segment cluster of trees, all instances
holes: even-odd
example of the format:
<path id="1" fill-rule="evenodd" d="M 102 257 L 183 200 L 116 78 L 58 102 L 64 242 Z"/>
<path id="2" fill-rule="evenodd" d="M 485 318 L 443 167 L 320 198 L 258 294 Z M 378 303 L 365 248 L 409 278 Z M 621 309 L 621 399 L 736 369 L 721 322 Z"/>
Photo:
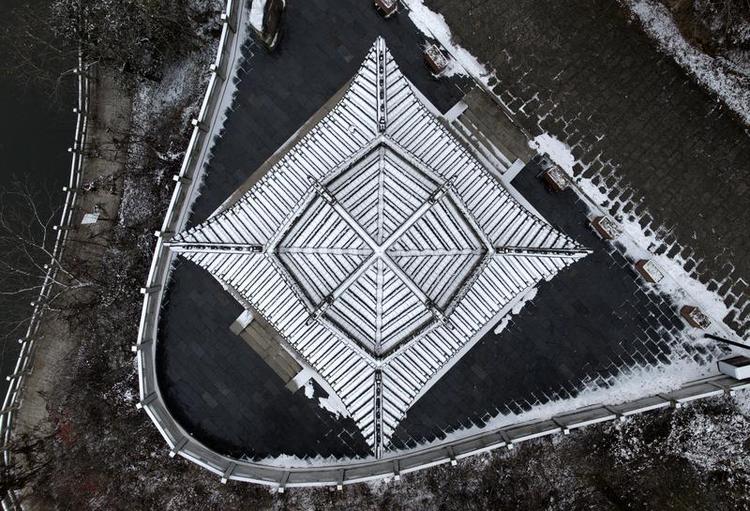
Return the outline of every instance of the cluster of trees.
<path id="1" fill-rule="evenodd" d="M 96 62 L 121 71 L 124 78 L 159 80 L 164 67 L 197 48 L 205 34 L 201 32 L 207 29 L 215 31 L 218 25 L 207 22 L 221 6 L 221 2 L 216 0 L 53 0 L 48 7 L 26 4 L 5 14 L 13 19 L 0 34 L 0 42 L 6 50 L 7 58 L 0 66 L 0 72 L 12 73 L 16 78 L 56 90 L 64 76 L 72 71 L 80 47 L 84 52 L 88 62 Z"/>
<path id="2" fill-rule="evenodd" d="M 74 46 L 80 42 L 88 60 L 100 61 L 128 73 L 157 80 L 165 65 L 195 49 L 197 42 L 198 21 L 190 3 L 182 0 L 57 0 L 53 3 L 51 14 L 56 35 Z"/>

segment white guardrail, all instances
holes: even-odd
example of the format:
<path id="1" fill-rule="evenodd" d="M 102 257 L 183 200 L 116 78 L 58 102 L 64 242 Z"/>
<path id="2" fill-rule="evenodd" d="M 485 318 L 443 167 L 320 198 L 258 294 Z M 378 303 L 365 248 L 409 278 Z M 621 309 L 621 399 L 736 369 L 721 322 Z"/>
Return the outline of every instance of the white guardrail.
<path id="1" fill-rule="evenodd" d="M 161 231 L 157 232 L 157 243 L 146 286 L 142 290 L 144 301 L 137 344 L 133 349 L 136 353 L 140 384 L 140 401 L 137 406 L 148 414 L 170 447 L 170 456 L 179 455 L 218 475 L 223 483 L 230 479 L 274 486 L 281 492 L 287 487 L 316 486 L 335 486 L 340 489 L 345 485 L 385 477 L 399 478 L 402 474 L 444 463 L 455 464 L 458 459 L 502 447 L 511 448 L 519 442 L 556 433 L 564 433 L 588 425 L 670 406 L 675 407 L 699 398 L 719 395 L 750 386 L 750 382 L 719 376 L 690 383 L 673 392 L 644 398 L 627 404 L 592 406 L 547 419 L 490 429 L 441 444 L 392 453 L 380 459 L 362 460 L 342 460 L 337 464 L 316 465 L 304 460 L 284 466 L 240 460 L 218 454 L 195 439 L 178 424 L 167 409 L 158 386 L 155 360 L 158 324 L 161 305 L 174 256 L 164 244 L 172 234 L 183 230 L 193 201 L 197 194 L 211 141 L 223 113 L 219 109 L 226 93 L 234 64 L 240 57 L 240 47 L 243 41 L 244 0 L 228 0 L 223 17 L 224 25 L 216 61 L 211 67 L 212 74 L 199 116 L 193 122 L 194 128 L 180 173 L 175 177 L 176 185 Z"/>
<path id="2" fill-rule="evenodd" d="M 45 307 L 55 285 L 55 281 L 69 232 L 74 226 L 75 207 L 82 182 L 83 151 L 88 129 L 89 79 L 83 61 L 83 57 L 79 54 L 77 67 L 74 71 L 77 77 L 78 85 L 77 107 L 73 110 L 77 116 L 74 141 L 70 151 L 72 155 L 69 182 L 64 189 L 66 194 L 60 221 L 55 227 L 56 235 L 50 263 L 46 266 L 47 270 L 37 299 L 32 304 L 33 310 L 25 336 L 19 340 L 21 347 L 13 372 L 7 376 L 9 384 L 0 413 L 0 443 L 2 447 L 2 462 L 6 467 L 11 465 L 11 439 L 14 416 L 21 404 L 25 382 L 32 369 L 37 340 L 37 336 Z M 3 509 L 20 509 L 15 492 L 11 491 L 2 499 Z"/>

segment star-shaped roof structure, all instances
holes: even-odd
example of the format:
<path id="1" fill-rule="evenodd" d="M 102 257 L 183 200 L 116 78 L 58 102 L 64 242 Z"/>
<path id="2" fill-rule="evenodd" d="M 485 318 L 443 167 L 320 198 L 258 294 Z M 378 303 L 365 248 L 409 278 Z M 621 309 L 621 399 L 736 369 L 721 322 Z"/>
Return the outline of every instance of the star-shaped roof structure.
<path id="1" fill-rule="evenodd" d="M 340 100 L 317 123 L 312 123 L 249 189 L 237 193 L 207 221 L 174 237 L 169 246 L 208 271 L 243 304 L 258 311 L 278 330 L 290 349 L 296 351 L 337 393 L 377 456 L 381 454 L 406 411 L 482 334 L 508 312 L 520 294 L 587 254 L 586 250 L 517 203 L 494 177 L 466 150 L 427 108 L 397 66 L 382 38 L 377 40 Z"/>

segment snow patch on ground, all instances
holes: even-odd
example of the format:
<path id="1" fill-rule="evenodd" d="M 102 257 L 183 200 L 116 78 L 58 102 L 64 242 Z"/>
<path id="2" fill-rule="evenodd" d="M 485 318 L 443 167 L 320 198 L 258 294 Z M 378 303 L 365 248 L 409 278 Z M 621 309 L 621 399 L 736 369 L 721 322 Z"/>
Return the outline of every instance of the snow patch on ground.
<path id="1" fill-rule="evenodd" d="M 443 16 L 431 10 L 424 5 L 422 0 L 402 0 L 409 10 L 408 15 L 417 28 L 426 36 L 436 40 L 449 52 L 451 60 L 448 67 L 444 72 L 444 76 L 462 75 L 467 74 L 486 83 L 493 74 L 468 51 L 459 45 L 453 42 L 453 36 Z"/>
<path id="2" fill-rule="evenodd" d="M 336 416 L 337 419 L 350 416 L 349 412 L 344 404 L 326 382 L 316 375 L 315 371 L 310 368 L 304 368 L 295 379 L 296 381 L 300 376 L 305 382 L 303 387 L 306 398 L 311 399 L 317 399 L 319 407 Z M 316 396 L 313 380 L 322 388 L 327 395 L 326 397 Z"/>
<path id="3" fill-rule="evenodd" d="M 707 332 L 741 342 L 737 335 L 722 322 L 729 310 L 717 293 L 709 291 L 706 285 L 693 278 L 684 270 L 685 260 L 678 254 L 671 259 L 666 254 L 658 255 L 652 253 L 663 243 L 655 233 L 647 233 L 637 220 L 631 220 L 627 218 L 615 218 L 623 232 L 616 240 L 628 258 L 634 262 L 643 259 L 653 260 L 665 274 L 665 278 L 657 284 L 653 285 L 653 289 L 668 296 L 677 308 L 687 304 L 696 305 L 713 321 Z M 603 214 L 604 205 L 610 201 L 607 194 L 589 180 L 582 177 L 574 178 L 572 168 L 575 161 L 569 147 L 550 134 L 545 133 L 535 138 L 529 145 L 541 153 L 545 153 L 572 178 L 580 195 L 587 203 L 590 209 L 598 214 Z M 697 337 L 701 333 L 695 329 L 692 333 Z"/>
<path id="4" fill-rule="evenodd" d="M 571 148 L 566 144 L 560 141 L 546 132 L 536 137 L 531 141 L 529 141 L 529 147 L 535 150 L 540 154 L 547 154 L 559 166 L 571 175 L 573 172 L 573 167 L 575 160 L 571 152 Z"/>
<path id="5" fill-rule="evenodd" d="M 433 442 L 435 444 L 456 440 L 492 429 L 542 420 L 587 407 L 605 404 L 613 405 L 629 402 L 649 396 L 672 391 L 686 384 L 714 374 L 714 368 L 699 364 L 688 358 L 683 358 L 668 365 L 641 367 L 623 370 L 620 374 L 606 379 L 602 378 L 589 382 L 584 390 L 574 397 L 560 399 L 532 407 L 529 411 L 519 414 L 499 415 L 489 420 L 486 425 L 457 430 L 446 435 L 446 439 Z"/>
<path id="6" fill-rule="evenodd" d="M 328 411 L 333 414 L 338 418 L 345 417 L 349 417 L 349 413 L 342 401 L 334 394 L 332 394 L 327 397 L 318 397 L 318 405 L 322 408 Z"/>
<path id="7" fill-rule="evenodd" d="M 750 426 L 750 421 L 747 416 L 741 413 L 717 413 L 709 407 L 697 407 L 672 418 L 673 425 L 666 441 L 666 449 L 687 460 L 694 466 L 707 472 L 711 472 L 726 469 L 734 473 L 748 473 L 750 469 L 750 461 L 745 444 Z"/>
<path id="8" fill-rule="evenodd" d="M 436 446 L 503 427 L 544 420 L 587 407 L 605 404 L 614 405 L 672 391 L 688 383 L 713 375 L 713 368 L 702 365 L 688 358 L 684 358 L 667 365 L 656 367 L 651 366 L 623 370 L 619 375 L 609 378 L 603 378 L 589 382 L 586 388 L 575 397 L 560 399 L 536 406 L 521 414 L 513 414 L 499 415 L 491 419 L 483 426 L 473 426 L 448 433 L 445 438 L 420 444 L 420 449 L 432 446 Z M 275 466 L 338 465 L 342 460 L 331 457 L 325 458 L 318 456 L 304 459 L 294 456 L 283 455 L 265 458 L 259 462 Z M 376 459 L 372 456 L 357 458 L 364 462 Z M 746 397 L 746 407 L 750 414 L 750 397 Z"/>
<path id="9" fill-rule="evenodd" d="M 207 45 L 200 50 L 192 53 L 184 59 L 166 69 L 160 81 L 142 81 L 138 85 L 133 99 L 131 129 L 135 137 L 145 137 L 149 134 L 158 131 L 160 127 L 176 115 L 180 117 L 179 125 L 186 126 L 191 118 L 195 116 L 199 108 L 191 99 L 200 96 L 201 91 L 205 88 L 205 71 L 215 52 L 216 45 Z M 141 169 L 143 162 L 153 155 L 146 152 L 150 150 L 147 144 L 139 144 L 128 154 L 127 166 L 130 171 L 125 179 L 123 194 L 119 215 L 121 225 L 130 226 L 148 220 L 158 208 L 160 199 L 155 193 L 154 188 L 145 183 L 161 183 L 165 180 L 164 169 L 157 165 L 153 170 Z M 155 154 L 162 163 L 177 161 L 183 157 L 185 149 L 176 147 L 172 150 Z"/>
<path id="10" fill-rule="evenodd" d="M 745 123 L 750 124 L 750 78 L 735 73 L 729 68 L 722 65 L 723 60 L 714 58 L 698 50 L 685 40 L 675 23 L 668 9 L 662 4 L 654 0 L 621 0 L 639 20 L 648 34 L 654 39 L 663 51 L 674 58 L 676 62 L 689 71 L 700 84 L 716 94 L 734 111 L 742 117 Z"/>
<path id="11" fill-rule="evenodd" d="M 737 406 L 742 412 L 750 417 L 750 389 L 742 389 L 737 391 L 734 397 L 734 401 Z"/>
<path id="12" fill-rule="evenodd" d="M 306 398 L 311 399 L 313 398 L 314 394 L 314 388 L 312 380 L 309 380 L 304 386 L 304 391 Z"/>

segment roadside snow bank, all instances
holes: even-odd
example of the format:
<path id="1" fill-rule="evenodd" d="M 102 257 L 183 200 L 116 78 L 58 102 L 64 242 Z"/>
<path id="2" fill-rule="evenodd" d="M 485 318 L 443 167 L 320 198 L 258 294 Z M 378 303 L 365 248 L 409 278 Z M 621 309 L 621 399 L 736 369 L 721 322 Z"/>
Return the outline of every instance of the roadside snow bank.
<path id="1" fill-rule="evenodd" d="M 667 8 L 656 0 L 620 0 L 637 17 L 647 34 L 655 40 L 662 51 L 671 56 L 683 67 L 702 85 L 717 95 L 748 124 L 750 124 L 750 78 L 740 76 L 722 64 L 721 60 L 712 57 L 698 50 L 684 39 Z"/>

